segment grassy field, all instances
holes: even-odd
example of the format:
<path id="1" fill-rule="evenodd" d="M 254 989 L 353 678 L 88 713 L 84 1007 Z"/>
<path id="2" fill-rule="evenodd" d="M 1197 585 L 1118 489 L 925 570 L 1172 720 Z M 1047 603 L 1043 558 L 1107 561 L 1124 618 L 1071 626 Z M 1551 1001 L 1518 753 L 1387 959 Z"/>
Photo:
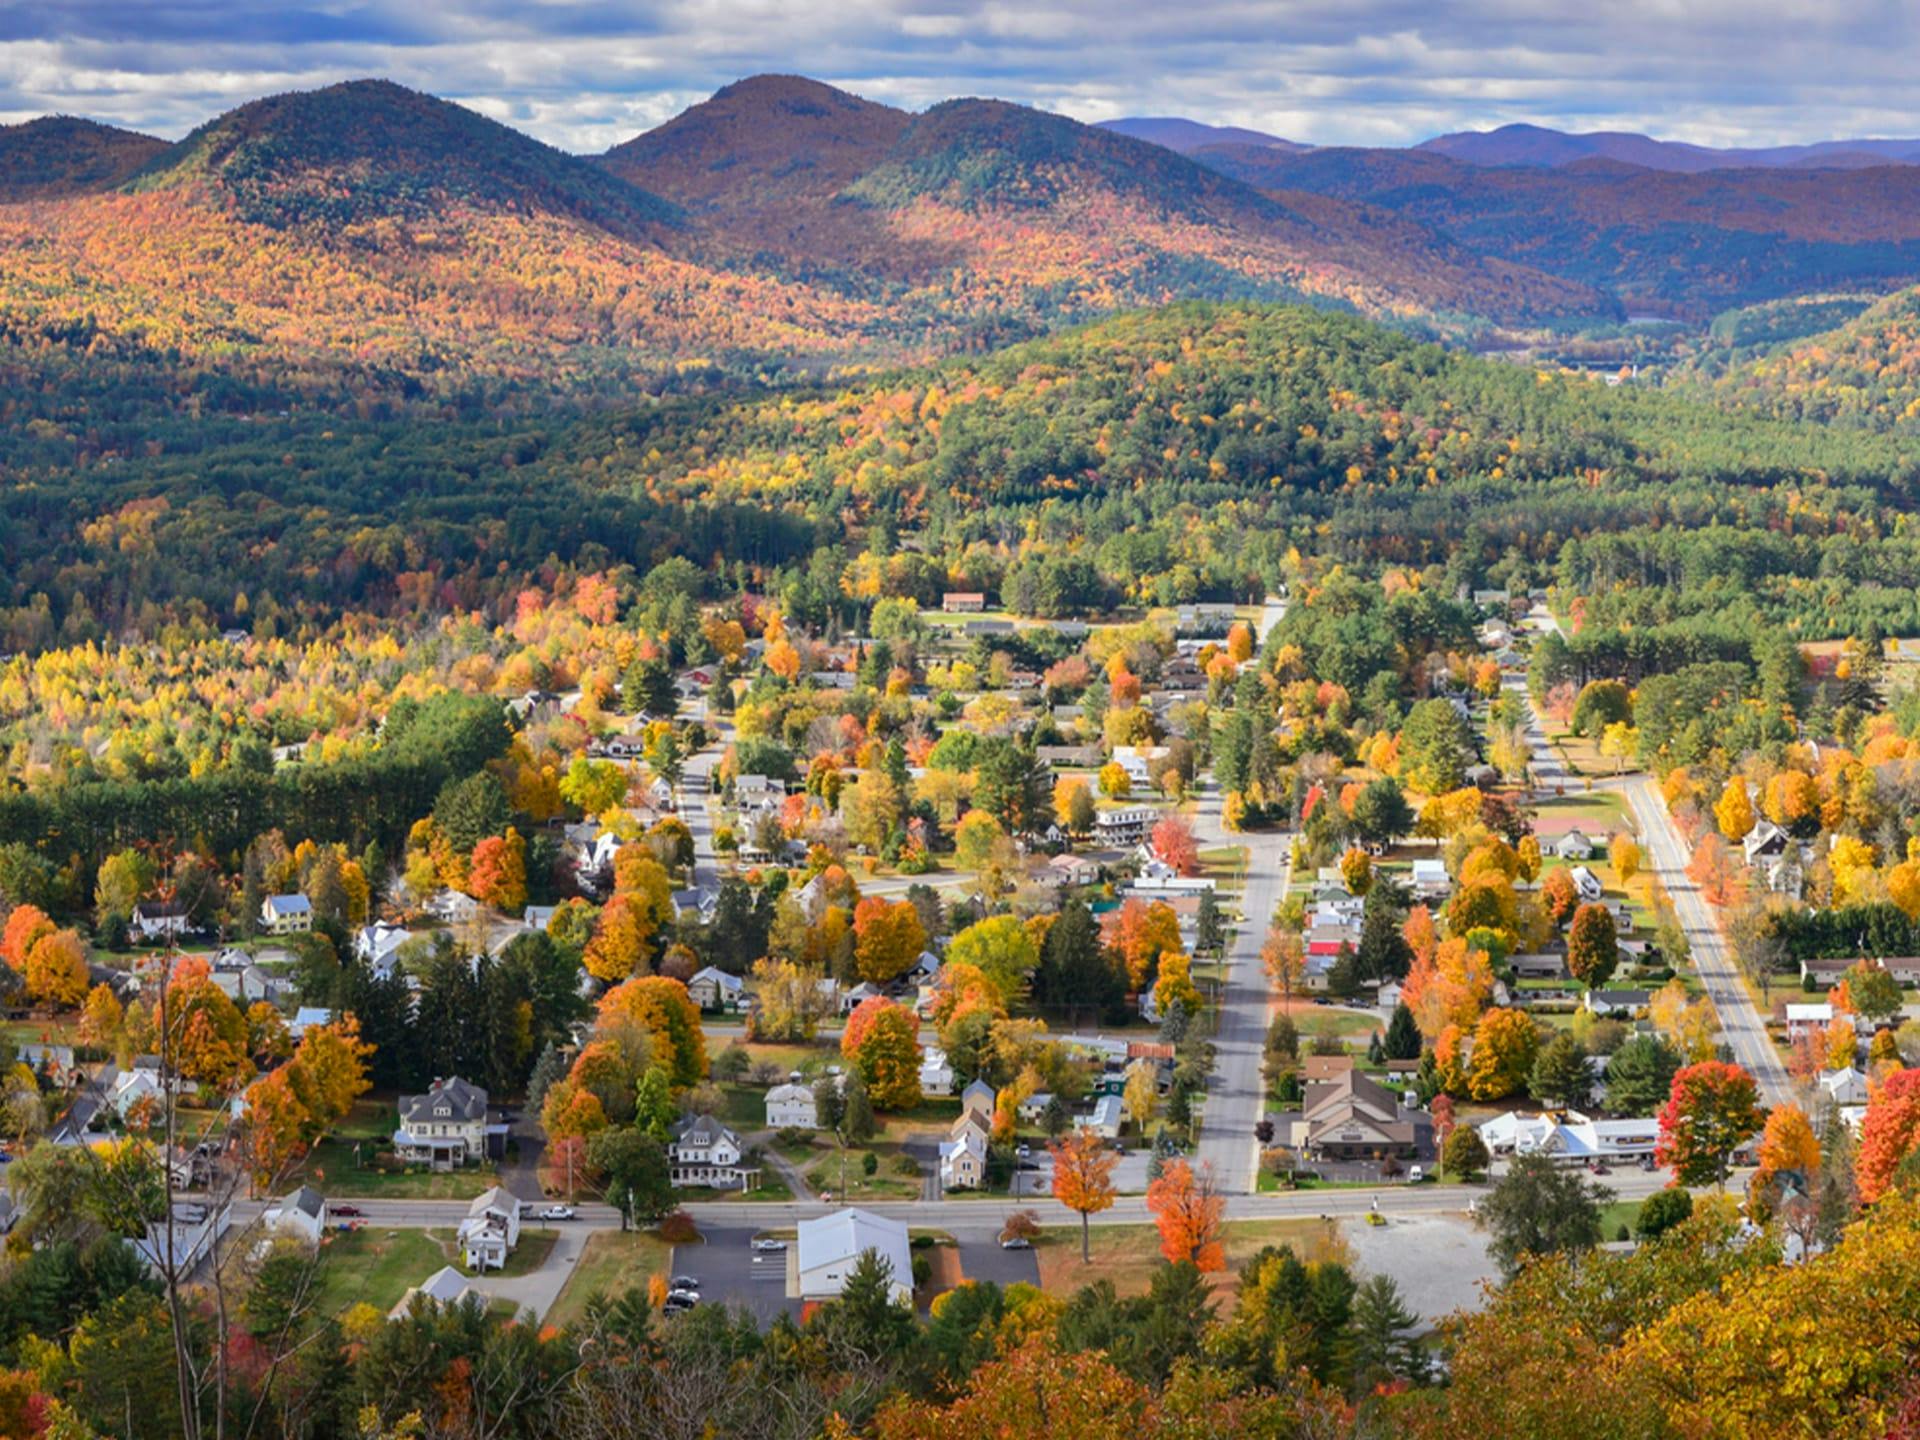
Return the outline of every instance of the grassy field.
<path id="1" fill-rule="evenodd" d="M 336 1199 L 370 1198 L 415 1199 L 471 1199 L 499 1182 L 497 1172 L 491 1167 L 469 1167 L 454 1171 L 384 1171 L 355 1165 L 352 1140 L 336 1138 L 321 1142 L 308 1156 L 295 1180 L 300 1183 L 309 1183 Z M 374 1146 L 362 1142 L 362 1159 L 370 1158 Z"/>
<path id="2" fill-rule="evenodd" d="M 406 1289 L 423 1281 L 451 1261 L 450 1249 L 428 1232 L 414 1229 L 387 1230 L 370 1227 L 330 1235 L 323 1240 L 314 1307 L 321 1314 L 337 1315 L 359 1303 L 369 1303 L 384 1314 L 399 1302 Z"/>
<path id="3" fill-rule="evenodd" d="M 574 1270 L 545 1319 L 548 1325 L 562 1326 L 581 1320 L 590 1297 L 597 1292 L 612 1296 L 634 1287 L 644 1287 L 652 1275 L 669 1273 L 674 1248 L 649 1232 L 598 1231 L 589 1236 Z"/>
<path id="4" fill-rule="evenodd" d="M 1099 1225 L 1091 1228 L 1091 1264 L 1081 1261 L 1081 1235 L 1077 1228 L 1046 1228 L 1035 1246 L 1042 1289 L 1066 1297 L 1087 1284 L 1109 1279 L 1122 1296 L 1145 1293 L 1154 1272 L 1165 1263 L 1160 1253 L 1158 1232 L 1153 1225 Z M 1216 1298 L 1230 1306 L 1235 1281 L 1241 1268 L 1264 1247 L 1289 1244 L 1306 1259 L 1345 1254 L 1336 1224 L 1315 1219 L 1288 1219 L 1229 1223 L 1223 1228 L 1227 1270 L 1209 1278 Z"/>
<path id="5" fill-rule="evenodd" d="M 1620 1226 L 1625 1225 L 1631 1233 L 1635 1224 L 1642 1202 L 1638 1200 L 1616 1200 L 1601 1208 L 1601 1238 L 1608 1243 L 1617 1239 Z"/>
<path id="6" fill-rule="evenodd" d="M 839 1200 L 851 1203 L 879 1200 L 914 1200 L 922 1195 L 924 1180 L 918 1173 L 909 1176 L 896 1172 L 895 1158 L 903 1152 L 898 1145 L 883 1143 L 864 1148 L 851 1146 L 846 1150 L 844 1172 L 838 1150 L 829 1148 L 818 1151 L 819 1158 L 803 1170 L 808 1183 L 817 1193 L 830 1192 Z M 871 1177 L 864 1173 L 864 1157 L 870 1153 L 876 1157 L 878 1168 Z"/>

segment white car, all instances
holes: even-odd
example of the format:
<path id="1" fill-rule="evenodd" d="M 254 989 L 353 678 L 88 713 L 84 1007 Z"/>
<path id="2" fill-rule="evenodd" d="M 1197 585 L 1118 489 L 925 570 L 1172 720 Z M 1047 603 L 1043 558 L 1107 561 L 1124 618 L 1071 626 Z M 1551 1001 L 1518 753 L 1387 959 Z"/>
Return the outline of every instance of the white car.
<path id="1" fill-rule="evenodd" d="M 751 1241 L 751 1248 L 757 1252 L 784 1252 L 788 1247 L 786 1241 L 772 1238 L 761 1238 Z"/>
<path id="2" fill-rule="evenodd" d="M 569 1221 L 576 1218 L 576 1212 L 573 1207 L 565 1205 L 552 1205 L 540 1212 L 539 1218 L 550 1221 Z"/>
<path id="3" fill-rule="evenodd" d="M 1422 1183 L 1425 1178 L 1423 1165 L 1415 1164 L 1408 1168 L 1408 1178 L 1411 1183 Z"/>

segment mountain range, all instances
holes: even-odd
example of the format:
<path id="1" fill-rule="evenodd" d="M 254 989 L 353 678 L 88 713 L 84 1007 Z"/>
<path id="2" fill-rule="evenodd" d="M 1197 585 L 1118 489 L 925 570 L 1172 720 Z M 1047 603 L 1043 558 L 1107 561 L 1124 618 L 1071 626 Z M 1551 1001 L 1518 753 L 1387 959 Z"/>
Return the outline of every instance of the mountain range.
<path id="1" fill-rule="evenodd" d="M 848 364 L 898 364 L 990 348 L 1119 310 L 1185 299 L 1303 300 L 1462 336 L 1484 327 L 1580 326 L 1647 312 L 1700 322 L 1724 308 L 1831 290 L 1889 291 L 1920 276 L 1920 165 L 1820 168 L 1802 158 L 1749 169 L 1688 169 L 1660 142 L 1510 128 L 1406 150 L 1307 148 L 1267 135 L 1164 119 L 1093 125 L 1001 101 L 958 98 L 915 113 L 876 103 L 800 76 L 749 77 L 599 157 L 570 156 L 464 107 L 378 80 L 250 101 L 172 144 L 86 121 L 53 117 L 0 131 L 0 332 L 40 369 L 83 354 L 287 377 L 421 399 L 472 386 L 606 391 L 734 374 L 763 378 Z M 1662 169 L 1624 159 L 1625 152 L 1667 158 Z"/>

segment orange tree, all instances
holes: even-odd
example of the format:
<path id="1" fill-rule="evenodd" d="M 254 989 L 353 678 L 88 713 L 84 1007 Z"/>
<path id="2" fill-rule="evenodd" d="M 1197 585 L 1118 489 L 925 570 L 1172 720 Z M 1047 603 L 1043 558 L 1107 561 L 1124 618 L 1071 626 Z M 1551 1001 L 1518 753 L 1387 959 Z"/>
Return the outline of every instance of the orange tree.
<path id="1" fill-rule="evenodd" d="M 651 1061 L 665 1070 L 676 1088 L 694 1085 L 707 1074 L 708 1058 L 698 1008 L 692 1001 L 683 982 L 662 975 L 630 979 L 608 991 L 599 1001 L 599 1023 L 603 1029 L 629 1023 L 646 1031 L 651 1038 Z"/>
<path id="2" fill-rule="evenodd" d="M 1083 1263 L 1090 1261 L 1090 1215 L 1107 1210 L 1114 1204 L 1115 1192 L 1112 1176 L 1118 1158 L 1092 1129 L 1081 1128 L 1050 1142 L 1049 1148 L 1053 1163 L 1052 1193 L 1063 1205 L 1081 1215 L 1083 1234 Z"/>
<path id="3" fill-rule="evenodd" d="M 854 909 L 855 957 L 857 971 L 862 979 L 877 984 L 893 980 L 908 969 L 924 948 L 927 937 L 916 907 L 908 900 L 890 901 L 876 896 L 860 899 Z"/>
<path id="4" fill-rule="evenodd" d="M 905 1008 L 879 995 L 863 1001 L 850 1015 L 842 1035 L 842 1055 L 859 1068 L 874 1106 L 884 1110 L 906 1109 L 918 1104 L 921 1097 L 919 1081 L 920 1049 L 917 1038 L 918 1018 Z"/>
<path id="5" fill-rule="evenodd" d="M 1224 1249 L 1221 1240 L 1225 1198 L 1214 1189 L 1210 1172 L 1204 1169 L 1197 1175 L 1183 1158 L 1169 1162 L 1160 1176 L 1149 1184 L 1146 1201 L 1160 1232 L 1162 1254 L 1171 1262 L 1189 1261 L 1204 1273 L 1225 1269 Z"/>
<path id="6" fill-rule="evenodd" d="M 1855 1164 L 1857 1188 L 1862 1201 L 1870 1204 L 1879 1201 L 1892 1188 L 1894 1174 L 1901 1164 L 1920 1147 L 1920 1067 L 1896 1071 L 1873 1091 L 1861 1128 L 1861 1137 Z"/>

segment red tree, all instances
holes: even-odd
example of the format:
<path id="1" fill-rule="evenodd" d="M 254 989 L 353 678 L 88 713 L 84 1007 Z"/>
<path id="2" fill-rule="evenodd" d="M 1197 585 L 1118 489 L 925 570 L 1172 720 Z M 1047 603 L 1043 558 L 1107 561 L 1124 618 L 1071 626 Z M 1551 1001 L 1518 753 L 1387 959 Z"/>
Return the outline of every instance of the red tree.
<path id="1" fill-rule="evenodd" d="M 1151 845 L 1156 855 L 1183 876 L 1198 875 L 1200 867 L 1198 846 L 1189 823 L 1179 814 L 1169 814 L 1156 823 L 1151 832 Z"/>
<path id="2" fill-rule="evenodd" d="M 1733 1151 L 1759 1132 L 1766 1118 L 1758 1103 L 1756 1086 L 1752 1075 L 1739 1065 L 1707 1060 L 1681 1069 L 1674 1077 L 1668 1102 L 1660 1111 L 1656 1162 L 1673 1168 L 1677 1182 L 1688 1186 L 1725 1181 Z"/>
<path id="3" fill-rule="evenodd" d="M 1908 1068 L 1892 1075 L 1873 1093 L 1863 1121 L 1856 1161 L 1856 1183 L 1862 1202 L 1873 1203 L 1885 1195 L 1900 1164 L 1920 1146 L 1920 1068 Z"/>
<path id="4" fill-rule="evenodd" d="M 1225 1198 L 1214 1190 L 1210 1170 L 1205 1168 L 1197 1175 L 1183 1158 L 1169 1161 L 1159 1178 L 1150 1182 L 1146 1196 L 1147 1207 L 1154 1215 L 1161 1238 L 1162 1254 L 1171 1262 L 1190 1261 L 1203 1271 L 1217 1271 L 1226 1268 L 1221 1237 Z"/>

